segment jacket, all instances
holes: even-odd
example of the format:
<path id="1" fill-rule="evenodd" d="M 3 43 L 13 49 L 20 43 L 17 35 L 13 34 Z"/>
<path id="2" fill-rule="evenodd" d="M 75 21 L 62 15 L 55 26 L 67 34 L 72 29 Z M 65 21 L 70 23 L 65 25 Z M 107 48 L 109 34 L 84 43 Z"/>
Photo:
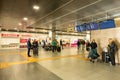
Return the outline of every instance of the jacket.
<path id="1" fill-rule="evenodd" d="M 93 42 L 90 44 L 91 48 L 92 49 L 96 49 L 97 47 L 97 43 L 95 42 Z"/>
<path id="2" fill-rule="evenodd" d="M 31 48 L 31 43 L 28 39 L 27 44 L 27 48 Z"/>

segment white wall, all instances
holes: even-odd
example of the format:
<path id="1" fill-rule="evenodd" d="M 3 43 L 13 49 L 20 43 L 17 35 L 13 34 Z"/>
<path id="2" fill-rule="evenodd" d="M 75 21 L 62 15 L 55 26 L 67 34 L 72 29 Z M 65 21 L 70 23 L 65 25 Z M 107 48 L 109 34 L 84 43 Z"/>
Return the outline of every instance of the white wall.
<path id="1" fill-rule="evenodd" d="M 108 45 L 108 39 L 111 38 L 115 39 L 116 42 L 120 50 L 120 29 L 118 26 L 118 28 L 114 28 L 102 30 L 99 30 L 91 31 L 91 40 L 94 39 L 95 39 L 98 45 L 98 51 L 100 55 L 101 53 L 103 48 L 107 47 Z M 117 56 L 118 55 L 117 57 L 116 55 L 116 62 L 120 62 L 119 58 L 120 56 L 120 51 L 119 49 Z"/>

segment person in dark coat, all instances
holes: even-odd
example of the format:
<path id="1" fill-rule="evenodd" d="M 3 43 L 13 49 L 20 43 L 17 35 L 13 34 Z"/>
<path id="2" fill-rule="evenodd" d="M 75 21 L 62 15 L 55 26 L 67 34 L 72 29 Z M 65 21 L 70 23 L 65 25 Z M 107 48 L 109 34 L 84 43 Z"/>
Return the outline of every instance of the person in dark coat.
<path id="1" fill-rule="evenodd" d="M 95 62 L 93 61 L 99 57 L 99 54 L 97 52 L 97 44 L 94 39 L 93 40 L 90 45 L 91 49 L 89 53 L 88 59 L 89 57 L 90 59 L 90 61 L 94 63 Z"/>
<path id="2" fill-rule="evenodd" d="M 91 47 L 91 49 L 97 49 L 97 44 L 94 39 L 93 40 L 90 45 Z"/>
<path id="3" fill-rule="evenodd" d="M 63 50 L 63 46 L 62 39 L 60 41 L 60 45 L 62 48 Z"/>
<path id="4" fill-rule="evenodd" d="M 30 56 L 31 44 L 31 39 L 29 38 L 27 42 L 27 46 L 28 50 L 27 53 L 28 57 L 32 57 Z"/>
<path id="5" fill-rule="evenodd" d="M 33 45 L 33 52 L 34 56 L 38 56 L 38 41 L 35 39 L 34 38 Z"/>
<path id="6" fill-rule="evenodd" d="M 116 65 L 115 60 L 115 54 L 118 50 L 118 48 L 116 44 L 115 43 L 111 37 L 109 40 L 108 49 L 108 51 L 110 58 L 111 63 L 114 67 Z"/>
<path id="7" fill-rule="evenodd" d="M 88 39 L 86 42 L 86 51 L 90 51 L 90 43 Z"/>
<path id="8" fill-rule="evenodd" d="M 78 39 L 77 44 L 77 49 L 79 50 L 81 44 L 80 39 Z"/>

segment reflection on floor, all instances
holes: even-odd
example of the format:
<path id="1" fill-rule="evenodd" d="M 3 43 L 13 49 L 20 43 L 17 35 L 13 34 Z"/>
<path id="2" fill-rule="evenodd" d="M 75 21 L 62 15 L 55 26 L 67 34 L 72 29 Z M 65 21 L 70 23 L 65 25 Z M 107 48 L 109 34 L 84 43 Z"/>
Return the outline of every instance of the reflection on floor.
<path id="1" fill-rule="evenodd" d="M 34 57 L 32 54 L 32 50 L 31 53 L 32 57 L 27 57 L 25 49 L 21 50 L 0 50 L 0 80 L 119 80 L 120 78 L 119 73 L 120 75 L 120 69 L 119 65 L 115 66 L 110 66 L 110 64 L 108 63 L 102 63 L 98 62 L 94 63 L 95 64 L 89 62 L 87 58 L 87 54 L 86 51 L 84 55 L 84 53 L 80 51 L 78 52 L 76 48 L 71 48 L 73 49 L 67 48 L 65 49 L 64 49 L 59 53 L 57 52 L 53 53 L 50 51 L 44 51 L 43 49 L 39 49 L 39 55 L 38 57 Z"/>

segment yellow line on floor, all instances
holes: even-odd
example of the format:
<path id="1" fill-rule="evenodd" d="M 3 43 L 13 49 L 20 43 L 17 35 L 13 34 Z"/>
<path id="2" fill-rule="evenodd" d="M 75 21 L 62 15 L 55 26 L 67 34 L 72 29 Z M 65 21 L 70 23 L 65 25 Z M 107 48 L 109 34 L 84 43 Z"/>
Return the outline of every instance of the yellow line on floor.
<path id="1" fill-rule="evenodd" d="M 10 66 L 11 65 L 7 62 L 3 62 L 1 63 L 0 64 L 0 69 L 6 68 Z"/>
<path id="2" fill-rule="evenodd" d="M 83 58 L 82 55 L 72 55 L 60 56 L 47 58 L 38 58 L 28 57 L 25 53 L 21 53 L 21 55 L 25 58 L 27 59 L 25 61 L 13 62 L 6 62 L 0 63 L 0 69 L 6 68 L 14 65 L 21 64 L 25 64 L 30 63 L 43 61 L 54 60 L 64 58 L 77 58 L 81 60 L 89 60 L 87 58 Z"/>
<path id="3" fill-rule="evenodd" d="M 72 55 L 60 56 L 47 58 L 38 58 L 28 57 L 25 53 L 21 53 L 22 56 L 27 59 L 27 61 L 23 62 L 18 62 L 13 64 L 24 64 L 26 62 L 26 63 L 37 62 L 41 61 L 54 60 L 63 58 L 67 58 L 71 57 L 78 58 L 82 60 L 88 60 L 86 58 L 82 58 L 82 56 L 80 55 Z"/>

